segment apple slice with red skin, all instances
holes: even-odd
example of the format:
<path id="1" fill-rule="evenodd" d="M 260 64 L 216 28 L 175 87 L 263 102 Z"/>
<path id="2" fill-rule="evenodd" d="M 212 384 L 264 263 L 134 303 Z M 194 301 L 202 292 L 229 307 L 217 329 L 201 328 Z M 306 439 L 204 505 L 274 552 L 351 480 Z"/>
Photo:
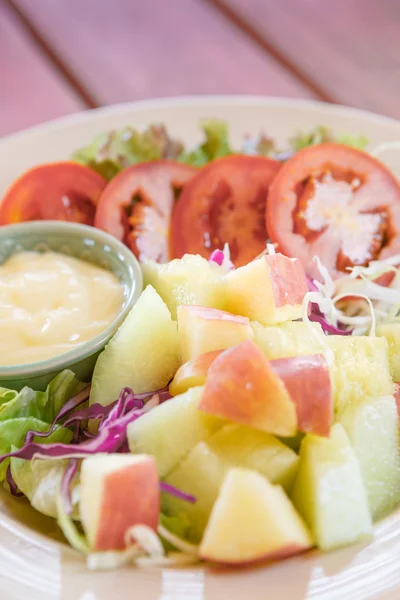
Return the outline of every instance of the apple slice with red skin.
<path id="1" fill-rule="evenodd" d="M 181 383 L 190 382 L 190 373 L 196 369 L 196 380 L 206 384 L 199 408 L 214 415 L 280 435 L 286 435 L 270 428 L 279 426 L 270 415 L 277 402 L 279 406 L 278 413 L 285 408 L 288 398 L 295 408 L 297 428 L 301 431 L 314 433 L 323 436 L 329 436 L 333 413 L 333 396 L 328 364 L 322 355 L 299 356 L 268 361 L 260 349 L 253 342 L 249 341 L 214 356 L 205 356 L 202 362 L 198 359 L 196 363 L 183 365 L 180 370 L 185 371 L 186 381 L 182 376 Z M 292 410 L 287 410 L 287 425 L 292 422 L 291 416 Z M 201 379 L 201 370 L 203 366 L 203 379 Z"/>
<path id="2" fill-rule="evenodd" d="M 328 437 L 332 423 L 334 406 L 329 368 L 326 359 L 320 354 L 278 359 L 271 361 L 271 365 L 274 371 L 282 380 L 296 408 L 298 427 L 300 431 Z"/>
<path id="3" fill-rule="evenodd" d="M 270 363 L 259 348 L 252 342 L 248 340 L 221 353 L 212 363 L 209 369 L 204 391 L 199 404 L 199 409 L 207 413 L 264 431 L 278 435 L 290 437 L 296 433 L 297 427 L 296 409 L 282 380 L 274 371 Z"/>
<path id="4" fill-rule="evenodd" d="M 396 402 L 397 409 L 399 417 L 400 419 L 400 383 L 395 383 L 394 386 L 394 395 Z"/>
<path id="5" fill-rule="evenodd" d="M 180 305 L 177 310 L 180 354 L 183 363 L 207 352 L 225 349 L 236 345 L 245 340 L 252 338 L 254 334 L 248 318 L 232 314 L 222 310 L 192 305 Z"/>
<path id="6" fill-rule="evenodd" d="M 308 291 L 308 285 L 304 269 L 300 261 L 278 253 L 264 256 L 246 265 L 228 273 L 225 280 L 226 284 L 227 310 L 235 314 L 246 316 L 265 325 L 270 325 L 300 318 L 302 314 L 302 304 L 304 296 Z"/>
<path id="7" fill-rule="evenodd" d="M 156 531 L 160 512 L 160 499 L 159 482 L 156 465 L 154 458 L 147 455 L 117 454 L 98 454 L 84 459 L 82 463 L 80 485 L 80 512 L 82 525 L 92 551 L 120 550 L 125 548 L 125 533 L 132 526 L 139 524 L 147 525 Z"/>
<path id="8" fill-rule="evenodd" d="M 213 351 L 207 352 L 183 364 L 177 371 L 172 381 L 169 386 L 169 391 L 172 396 L 175 396 L 184 393 L 190 388 L 204 385 L 206 380 L 209 368 L 214 360 L 220 355 L 223 350 L 215 350 Z"/>
<path id="9" fill-rule="evenodd" d="M 200 547 L 200 555 L 202 559 L 231 566 L 242 566 L 264 561 L 284 558 L 305 551 L 313 545 L 311 536 L 302 519 L 280 486 L 275 486 L 257 472 L 239 468 L 234 468 L 229 471 L 223 483 L 218 497 L 213 507 Z"/>

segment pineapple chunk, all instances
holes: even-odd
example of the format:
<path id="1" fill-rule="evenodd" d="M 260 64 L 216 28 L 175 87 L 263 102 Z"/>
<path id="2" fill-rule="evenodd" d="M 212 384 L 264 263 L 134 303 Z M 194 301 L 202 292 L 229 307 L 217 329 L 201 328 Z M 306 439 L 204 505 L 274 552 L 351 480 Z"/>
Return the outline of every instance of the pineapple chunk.
<path id="1" fill-rule="evenodd" d="M 288 491 L 291 487 L 298 468 L 299 456 L 273 435 L 244 426 L 236 425 L 227 425 L 220 429 L 207 440 L 207 445 L 211 451 L 218 455 L 220 459 L 231 465 L 242 466 L 257 471 L 266 477 L 273 483 L 278 483 Z"/>
<path id="2" fill-rule="evenodd" d="M 170 312 L 154 288 L 148 286 L 143 292 L 123 323 L 100 355 L 96 363 L 93 375 L 90 397 L 90 404 L 97 403 L 105 405 L 109 404 L 116 400 L 124 387 L 129 387 L 136 393 L 150 392 L 165 387 L 174 375 L 179 365 L 179 345 L 177 325 L 171 318 Z"/>
<path id="3" fill-rule="evenodd" d="M 368 397 L 361 400 L 359 404 L 347 406 L 343 412 L 340 421 L 347 433 L 357 456 L 368 497 L 369 506 L 372 518 L 376 520 L 388 514 L 400 501 L 400 458 L 397 409 L 395 400 L 393 396 L 383 396 L 381 397 Z"/>
<path id="4" fill-rule="evenodd" d="M 127 432 L 128 443 L 131 452 L 142 454 L 149 454 L 155 457 L 160 478 L 165 477 L 192 449 L 197 443 L 208 438 L 217 430 L 224 425 L 224 421 L 202 413 L 197 408 L 203 390 L 202 386 L 189 390 L 150 411 L 128 425 Z"/>
<path id="5" fill-rule="evenodd" d="M 395 382 L 400 382 L 400 323 L 387 323 L 377 327 L 376 335 L 384 337 L 387 340 L 389 348 L 389 359 L 391 376 Z"/>
<path id="6" fill-rule="evenodd" d="M 150 284 L 155 288 L 169 308 L 173 319 L 176 319 L 178 305 L 199 305 L 206 307 L 225 309 L 225 288 L 224 279 L 225 271 L 215 263 L 211 263 L 199 255 L 186 255 L 180 259 L 175 259 L 165 264 L 159 264 L 151 260 L 141 262 L 145 285 Z"/>
<path id="7" fill-rule="evenodd" d="M 326 350 L 325 339 L 321 326 L 317 323 L 307 324 L 303 322 L 289 321 L 276 326 L 264 326 L 256 322 L 252 323 L 254 335 L 253 341 L 264 353 L 269 360 L 314 354 L 325 354 Z"/>
<path id="8" fill-rule="evenodd" d="M 326 336 L 326 343 L 334 351 L 334 360 L 331 366 L 331 372 L 334 390 L 335 411 L 339 416 L 348 404 L 358 402 L 366 396 L 392 395 L 394 388 L 389 369 L 388 345 L 385 339 L 381 337 L 363 336 Z"/>
<path id="9" fill-rule="evenodd" d="M 328 439 L 310 434 L 305 436 L 301 445 L 299 469 L 292 488 L 292 501 L 311 529 L 315 542 L 321 549 L 328 550 L 355 542 L 371 534 L 372 528 L 372 521 L 368 505 L 367 496 L 356 455 L 342 426 L 337 423 L 332 428 L 330 438 Z"/>
<path id="10" fill-rule="evenodd" d="M 214 503 L 226 474 L 230 467 L 236 466 L 250 468 L 258 472 L 267 478 L 273 483 L 278 483 L 288 489 L 293 481 L 298 465 L 298 456 L 272 435 L 256 431 L 240 425 L 229 425 L 219 430 L 206 441 L 198 443 L 183 462 L 166 477 L 167 482 L 196 497 L 196 503 L 191 504 L 169 495 L 165 495 L 163 502 L 163 509 L 168 515 L 175 516 L 183 513 L 188 517 L 190 525 L 188 534 L 190 539 L 195 542 L 199 541 L 205 528 Z"/>

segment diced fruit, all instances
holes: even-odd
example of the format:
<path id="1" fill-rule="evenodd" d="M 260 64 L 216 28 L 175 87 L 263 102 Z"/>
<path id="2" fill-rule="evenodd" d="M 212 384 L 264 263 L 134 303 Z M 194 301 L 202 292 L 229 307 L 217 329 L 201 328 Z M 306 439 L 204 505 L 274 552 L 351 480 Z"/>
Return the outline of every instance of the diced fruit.
<path id="1" fill-rule="evenodd" d="M 340 421 L 347 433 L 352 444 L 359 463 L 364 483 L 367 492 L 369 507 L 374 521 L 384 516 L 400 502 L 400 459 L 397 406 L 393 396 L 383 396 L 381 397 L 368 397 L 362 400 L 356 405 L 348 405 L 343 412 Z"/>
<path id="2" fill-rule="evenodd" d="M 213 434 L 216 430 L 224 425 L 224 421 L 204 414 L 198 410 L 198 404 L 204 388 L 193 388 L 184 394 L 177 396 L 146 413 L 128 425 L 127 434 L 130 451 L 136 453 L 146 453 L 155 457 L 159 476 L 162 478 L 172 470 L 190 451 L 199 441 L 205 440 Z"/>
<path id="3" fill-rule="evenodd" d="M 294 482 L 291 495 L 294 504 L 310 528 L 316 543 L 320 548 L 327 550 L 353 543 L 371 534 L 372 522 L 366 493 L 356 455 L 342 426 L 337 423 L 332 428 L 329 440 L 310 434 L 306 435 L 301 444 L 299 469 Z"/>
<path id="4" fill-rule="evenodd" d="M 302 431 L 315 433 L 325 436 L 329 435 L 333 414 L 333 399 L 328 364 L 322 355 L 310 355 L 279 359 L 269 362 L 272 369 L 282 380 L 296 409 L 298 428 Z M 214 351 L 205 354 L 181 366 L 170 386 L 171 395 L 184 392 L 191 387 L 205 384 L 209 368 L 222 351 Z"/>
<path id="5" fill-rule="evenodd" d="M 366 396 L 393 395 L 393 384 L 389 370 L 388 347 L 386 340 L 382 337 L 362 336 L 333 336 L 326 336 L 326 342 L 334 353 L 334 360 L 331 366 L 331 372 L 334 394 L 335 411 L 339 416 L 346 406 L 351 403 L 357 403 Z"/>
<path id="6" fill-rule="evenodd" d="M 187 516 L 190 524 L 188 536 L 195 542 L 199 541 L 206 525 L 213 505 L 218 495 L 220 487 L 229 468 L 236 466 L 254 469 L 274 483 L 279 483 L 289 490 L 298 466 L 298 456 L 273 436 L 238 425 L 227 425 L 218 431 L 205 442 L 201 442 L 195 446 L 186 459 L 175 468 L 169 475 L 165 481 L 196 497 L 196 503 L 191 504 L 167 494 L 163 499 L 163 508 L 169 514 L 174 516 L 183 514 Z"/>
<path id="7" fill-rule="evenodd" d="M 310 355 L 278 359 L 270 362 L 272 368 L 278 376 L 282 379 L 291 399 L 294 403 L 296 408 L 298 427 L 300 431 L 313 433 L 323 436 L 329 436 L 333 415 L 333 399 L 328 365 L 324 357 L 320 355 Z"/>
<path id="8" fill-rule="evenodd" d="M 394 395 L 396 403 L 398 414 L 399 419 L 400 417 L 400 385 L 399 383 L 395 383 L 394 386 Z"/>
<path id="9" fill-rule="evenodd" d="M 256 562 L 281 558 L 296 554 L 309 548 L 313 545 L 311 537 L 304 523 L 283 491 L 279 486 L 274 486 L 257 473 L 249 470 L 241 469 L 231 469 L 225 479 L 214 507 L 200 546 L 200 555 L 203 559 L 219 563 L 234 565 L 250 564 Z"/>
<path id="10" fill-rule="evenodd" d="M 263 326 L 258 323 L 252 323 L 254 335 L 253 341 L 264 353 L 268 359 L 274 359 L 313 354 L 325 354 L 326 348 L 324 335 L 321 326 L 317 323 L 291 322 L 290 321 L 274 326 Z"/>
<path id="11" fill-rule="evenodd" d="M 210 366 L 204 391 L 199 404 L 199 409 L 207 413 L 264 431 L 283 436 L 290 436 L 296 434 L 297 424 L 296 409 L 281 379 L 276 374 L 260 349 L 250 341 L 246 341 L 221 353 Z"/>
<path id="12" fill-rule="evenodd" d="M 141 262 L 145 285 L 150 284 L 155 288 L 169 308 L 174 319 L 176 319 L 178 305 L 197 305 L 225 309 L 224 282 L 223 277 L 226 271 L 214 263 L 210 263 L 199 255 L 186 255 L 181 259 L 176 259 L 164 264 L 159 264 L 151 260 Z"/>
<path id="13" fill-rule="evenodd" d="M 188 539 L 194 543 L 198 543 L 203 533 L 214 502 L 218 495 L 219 489 L 227 470 L 227 466 L 209 449 L 206 442 L 199 442 L 185 459 L 165 478 L 166 482 L 187 493 L 195 496 L 196 502 L 192 504 L 182 500 L 169 494 L 163 494 L 162 501 L 162 511 L 169 516 L 177 516 L 185 514 L 189 519 Z"/>
<path id="14" fill-rule="evenodd" d="M 291 487 L 298 467 L 299 459 L 298 455 L 274 436 L 245 426 L 237 425 L 227 425 L 220 429 L 209 438 L 206 443 L 211 452 L 217 455 L 222 461 L 231 466 L 241 466 L 257 471 L 273 483 L 279 484 L 287 490 Z"/>
<path id="15" fill-rule="evenodd" d="M 282 437 L 281 436 L 280 441 L 293 450 L 298 453 L 299 452 L 301 443 L 305 435 L 304 433 L 299 431 L 295 436 L 289 437 Z"/>
<path id="16" fill-rule="evenodd" d="M 391 375 L 395 382 L 400 382 L 400 323 L 389 323 L 387 324 L 383 324 L 377 327 L 376 335 L 384 337 L 387 340 L 389 349 L 389 359 Z"/>
<path id="17" fill-rule="evenodd" d="M 148 286 L 97 360 L 93 376 L 90 397 L 90 403 L 110 404 L 117 399 L 122 388 L 129 387 L 136 393 L 148 392 L 162 388 L 167 385 L 175 373 L 179 365 L 178 346 L 178 336 L 176 323 L 172 321 L 170 312 L 154 288 Z"/>
<path id="18" fill-rule="evenodd" d="M 302 303 L 304 296 L 308 291 L 308 285 L 303 267 L 299 260 L 286 257 L 279 253 L 264 256 L 227 274 L 226 278 L 227 310 L 233 313 L 246 316 L 265 325 L 273 324 L 300 318 L 302 314 Z"/>
<path id="19" fill-rule="evenodd" d="M 179 306 L 177 311 L 178 317 L 178 327 L 180 346 L 180 354 L 182 362 L 191 360 L 205 353 L 215 350 L 222 350 L 236 345 L 245 340 L 253 338 L 253 331 L 249 322 L 248 318 L 235 315 L 220 310 L 198 306 Z"/>
<path id="20" fill-rule="evenodd" d="M 156 531 L 158 523 L 160 510 L 160 503 L 159 482 L 154 458 L 145 455 L 115 454 L 97 454 L 84 459 L 82 463 L 80 479 L 80 514 L 83 527 L 92 551 L 120 550 L 125 547 L 124 537 L 127 530 L 137 524 L 144 524 Z"/>
<path id="21" fill-rule="evenodd" d="M 219 350 L 215 350 L 201 355 L 194 359 L 183 364 L 176 373 L 169 387 L 170 394 L 174 396 L 185 392 L 189 389 L 193 387 L 204 385 L 205 383 L 209 367 L 215 359 L 223 351 Z"/>

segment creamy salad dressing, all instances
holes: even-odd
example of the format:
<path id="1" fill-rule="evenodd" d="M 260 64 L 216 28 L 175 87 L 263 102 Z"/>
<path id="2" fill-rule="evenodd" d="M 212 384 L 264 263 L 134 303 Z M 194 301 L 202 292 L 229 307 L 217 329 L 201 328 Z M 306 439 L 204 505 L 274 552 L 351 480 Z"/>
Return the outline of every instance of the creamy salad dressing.
<path id="1" fill-rule="evenodd" d="M 0 266 L 0 366 L 13 365 L 35 362 L 56 356 L 72 349 L 82 343 L 92 339 L 104 330 L 117 316 L 122 306 L 124 289 L 117 277 L 112 273 L 83 260 L 50 251 L 45 253 L 29 252 L 21 252 L 14 255 Z"/>

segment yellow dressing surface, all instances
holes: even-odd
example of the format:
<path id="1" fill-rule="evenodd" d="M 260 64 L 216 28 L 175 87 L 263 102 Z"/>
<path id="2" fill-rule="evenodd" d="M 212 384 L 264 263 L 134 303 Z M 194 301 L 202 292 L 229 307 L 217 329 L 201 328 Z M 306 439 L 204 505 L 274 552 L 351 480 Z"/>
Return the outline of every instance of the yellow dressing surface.
<path id="1" fill-rule="evenodd" d="M 29 252 L 21 252 L 12 256 L 0 266 L 0 366 L 7 366 L 35 362 L 57 356 L 70 350 L 82 343 L 91 340 L 105 329 L 115 319 L 122 307 L 124 290 L 123 286 L 114 274 L 83 260 L 50 251 L 45 253 Z"/>

